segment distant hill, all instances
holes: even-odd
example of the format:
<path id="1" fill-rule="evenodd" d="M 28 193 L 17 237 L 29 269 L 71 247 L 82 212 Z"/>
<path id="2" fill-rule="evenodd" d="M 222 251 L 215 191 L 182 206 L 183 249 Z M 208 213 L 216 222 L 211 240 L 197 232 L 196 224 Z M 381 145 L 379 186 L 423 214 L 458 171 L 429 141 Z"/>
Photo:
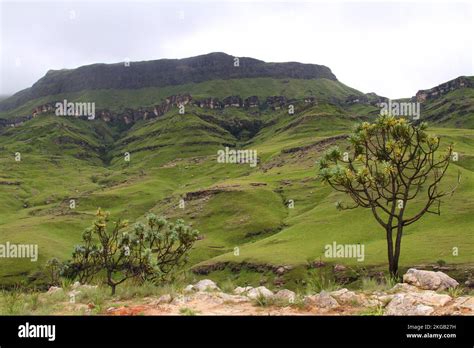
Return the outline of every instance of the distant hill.
<path id="1" fill-rule="evenodd" d="M 422 109 L 422 120 L 449 127 L 464 128 L 474 128 L 474 76 L 459 76 L 461 77 L 448 81 L 430 89 L 417 91 L 417 95 L 411 99 L 421 103 Z"/>
<path id="2" fill-rule="evenodd" d="M 7 111 L 15 108 L 31 100 L 50 95 L 75 92 L 86 90 L 113 89 L 123 90 L 138 89 L 149 87 L 159 87 L 174 86 L 192 83 L 199 83 L 212 80 L 222 80 L 248 78 L 271 78 L 278 79 L 285 78 L 309 80 L 314 79 L 325 79 L 337 81 L 336 77 L 327 66 L 294 62 L 278 63 L 268 63 L 256 59 L 244 57 L 238 58 L 238 66 L 236 66 L 236 57 L 223 53 L 211 53 L 204 55 L 182 59 L 164 59 L 149 61 L 109 64 L 96 64 L 80 67 L 75 69 L 51 70 L 31 87 L 21 91 L 4 101 L 0 103 L 0 111 Z"/>

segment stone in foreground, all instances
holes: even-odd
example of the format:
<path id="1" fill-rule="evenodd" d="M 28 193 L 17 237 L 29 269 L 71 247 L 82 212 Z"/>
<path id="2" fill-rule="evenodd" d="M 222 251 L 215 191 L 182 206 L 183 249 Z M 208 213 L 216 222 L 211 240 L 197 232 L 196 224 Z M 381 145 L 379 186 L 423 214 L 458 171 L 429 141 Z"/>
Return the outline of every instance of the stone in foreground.
<path id="1" fill-rule="evenodd" d="M 216 283 L 211 280 L 207 279 L 203 279 L 205 280 L 201 280 L 194 285 L 193 288 L 194 290 L 199 291 L 207 291 L 220 290 L 216 284 Z"/>
<path id="2" fill-rule="evenodd" d="M 331 295 L 324 291 L 321 291 L 321 293 L 314 295 L 307 296 L 304 298 L 304 302 L 305 306 L 310 307 L 316 307 L 320 308 L 331 309 L 339 307 L 338 303 Z"/>
<path id="3" fill-rule="evenodd" d="M 254 288 L 248 291 L 246 296 L 253 300 L 255 300 L 259 298 L 260 297 L 264 297 L 262 298 L 268 299 L 272 298 L 274 295 L 272 291 L 263 286 L 259 286 L 261 287 Z"/>
<path id="4" fill-rule="evenodd" d="M 439 271 L 438 272 L 422 270 L 411 268 L 407 272 L 403 277 L 404 282 L 415 286 L 422 289 L 429 290 L 438 290 L 440 291 L 456 287 L 460 284 L 456 280 L 450 277 L 444 273 Z"/>
<path id="5" fill-rule="evenodd" d="M 296 296 L 295 292 L 285 289 L 281 289 L 283 290 L 279 290 L 274 296 L 275 299 L 280 301 L 290 303 L 294 303 L 296 298 Z"/>

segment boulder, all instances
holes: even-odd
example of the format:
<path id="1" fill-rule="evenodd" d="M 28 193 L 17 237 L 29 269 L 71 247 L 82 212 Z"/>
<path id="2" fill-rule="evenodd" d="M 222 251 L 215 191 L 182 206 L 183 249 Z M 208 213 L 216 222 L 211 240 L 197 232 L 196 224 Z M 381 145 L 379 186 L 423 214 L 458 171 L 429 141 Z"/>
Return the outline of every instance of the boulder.
<path id="1" fill-rule="evenodd" d="M 194 291 L 194 286 L 191 284 L 190 284 L 186 286 L 183 291 L 185 293 L 190 293 Z"/>
<path id="2" fill-rule="evenodd" d="M 364 297 L 365 296 L 356 294 L 356 293 L 345 288 L 339 290 L 331 292 L 330 295 L 340 304 L 350 305 L 359 304 L 363 304 L 366 302 Z"/>
<path id="3" fill-rule="evenodd" d="M 470 279 L 465 281 L 465 286 L 469 288 L 474 288 L 474 281 Z"/>
<path id="4" fill-rule="evenodd" d="M 331 309 L 339 307 L 339 305 L 337 301 L 328 293 L 324 291 L 321 291 L 321 293 L 314 295 L 307 296 L 304 298 L 304 302 L 305 306 L 310 307 L 317 307 L 322 308 Z"/>
<path id="5" fill-rule="evenodd" d="M 218 293 L 205 291 L 198 291 L 193 295 L 189 298 L 189 302 L 194 300 L 202 302 L 207 304 L 208 306 L 209 304 L 216 305 L 221 305 L 224 303 L 224 299 L 222 299 L 219 295 L 218 297 Z"/>
<path id="6" fill-rule="evenodd" d="M 188 302 L 189 300 L 189 298 L 185 296 L 179 295 L 181 296 L 174 297 L 172 301 L 171 302 L 172 305 L 182 305 Z"/>
<path id="7" fill-rule="evenodd" d="M 169 294 L 165 294 L 161 296 L 160 296 L 156 302 L 155 304 L 157 304 L 170 303 L 172 300 L 172 296 Z"/>
<path id="8" fill-rule="evenodd" d="M 203 279 L 205 280 L 201 280 L 193 286 L 193 289 L 199 291 L 205 291 L 220 290 L 216 284 L 216 283 L 211 280 L 207 279 Z"/>
<path id="9" fill-rule="evenodd" d="M 370 299 L 367 300 L 367 305 L 372 306 L 382 306 L 384 307 L 392 300 L 395 295 L 393 294 L 378 294 L 376 295 L 372 295 Z"/>
<path id="10" fill-rule="evenodd" d="M 474 297 L 467 296 L 464 296 L 457 298 L 454 303 L 455 308 L 460 309 L 467 309 L 473 312 L 474 312 Z"/>
<path id="11" fill-rule="evenodd" d="M 251 290 L 252 289 L 254 288 L 250 286 L 246 286 L 248 287 L 238 287 L 234 289 L 234 294 L 241 295 Z"/>
<path id="12" fill-rule="evenodd" d="M 337 272 L 341 272 L 346 270 L 346 267 L 344 265 L 336 264 L 334 267 L 334 271 Z"/>
<path id="13" fill-rule="evenodd" d="M 446 304 L 452 300 L 452 299 L 449 295 L 443 294 L 437 294 L 436 292 L 429 290 L 431 291 L 424 291 L 412 294 L 410 295 L 412 296 L 416 299 L 417 303 L 437 307 L 445 306 Z"/>
<path id="14" fill-rule="evenodd" d="M 276 270 L 276 274 L 279 275 L 283 275 L 286 271 L 286 270 L 282 265 L 280 268 L 279 266 Z"/>
<path id="15" fill-rule="evenodd" d="M 444 273 L 439 271 L 437 272 L 432 271 L 418 270 L 411 267 L 403 277 L 404 282 L 426 290 L 438 290 L 442 291 L 447 289 L 456 287 L 460 284 L 456 280 L 450 277 Z"/>
<path id="16" fill-rule="evenodd" d="M 405 293 L 401 293 L 395 295 L 385 309 L 385 315 L 422 315 L 428 315 L 432 314 L 435 310 L 431 307 L 423 304 L 417 304 L 417 301 L 415 297 Z"/>
<path id="17" fill-rule="evenodd" d="M 403 292 L 414 292 L 421 291 L 420 289 L 415 286 L 405 283 L 397 283 L 394 287 L 390 289 L 390 292 L 394 293 Z"/>
<path id="18" fill-rule="evenodd" d="M 257 299 L 260 297 L 264 297 L 262 298 L 268 299 L 272 298 L 274 295 L 272 291 L 263 286 L 260 286 L 256 288 L 253 288 L 247 292 L 247 297 L 253 300 Z"/>
<path id="19" fill-rule="evenodd" d="M 280 290 L 274 295 L 274 299 L 282 301 L 289 303 L 294 303 L 296 296 L 295 292 L 285 289 L 281 289 L 283 290 Z"/>

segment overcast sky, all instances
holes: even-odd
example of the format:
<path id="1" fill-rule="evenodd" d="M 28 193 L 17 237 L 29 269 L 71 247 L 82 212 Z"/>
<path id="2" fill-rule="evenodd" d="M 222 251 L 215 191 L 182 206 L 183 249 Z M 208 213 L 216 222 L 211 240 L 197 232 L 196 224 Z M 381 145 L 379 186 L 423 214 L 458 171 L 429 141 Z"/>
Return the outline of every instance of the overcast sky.
<path id="1" fill-rule="evenodd" d="M 218 51 L 237 56 L 247 56 L 271 62 L 295 61 L 327 65 L 340 81 L 363 92 L 372 92 L 392 98 L 413 96 L 417 90 L 428 88 L 462 75 L 474 75 L 473 48 L 473 5 L 468 2 L 398 2 L 318 1 L 308 2 L 282 1 L 238 2 L 196 1 L 181 2 L 145 1 L 37 1 L 33 2 L 1 0 L 0 39 L 0 94 L 11 94 L 30 86 L 50 69 L 74 68 L 83 65 L 100 62 L 107 63 L 121 62 L 128 58 L 133 61 L 167 58 L 181 58 Z"/>

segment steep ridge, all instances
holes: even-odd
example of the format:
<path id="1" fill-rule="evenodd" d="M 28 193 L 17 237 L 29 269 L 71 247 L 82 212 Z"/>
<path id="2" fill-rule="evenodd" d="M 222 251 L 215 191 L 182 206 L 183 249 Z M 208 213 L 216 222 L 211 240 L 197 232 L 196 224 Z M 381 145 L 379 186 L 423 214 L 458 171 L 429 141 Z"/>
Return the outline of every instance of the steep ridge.
<path id="1" fill-rule="evenodd" d="M 422 119 L 426 121 L 435 123 L 446 127 L 467 128 L 474 129 L 474 77 L 462 76 L 446 82 L 428 90 L 420 90 L 412 99 L 421 103 L 422 109 Z"/>
<path id="2" fill-rule="evenodd" d="M 203 82 L 204 81 L 264 77 L 279 79 L 283 78 L 306 79 L 318 79 L 322 78 L 337 81 L 335 75 L 325 66 L 313 64 L 303 64 L 294 62 L 282 63 L 267 63 L 256 59 L 243 57 L 235 57 L 222 53 L 211 53 L 204 55 L 182 59 L 164 59 L 151 61 L 110 64 L 95 64 L 68 70 L 51 70 L 31 87 L 20 92 L 0 103 L 0 111 L 7 111 L 13 109 L 30 100 L 46 96 L 85 90 L 108 89 L 136 89 L 148 87 L 161 87 Z"/>

